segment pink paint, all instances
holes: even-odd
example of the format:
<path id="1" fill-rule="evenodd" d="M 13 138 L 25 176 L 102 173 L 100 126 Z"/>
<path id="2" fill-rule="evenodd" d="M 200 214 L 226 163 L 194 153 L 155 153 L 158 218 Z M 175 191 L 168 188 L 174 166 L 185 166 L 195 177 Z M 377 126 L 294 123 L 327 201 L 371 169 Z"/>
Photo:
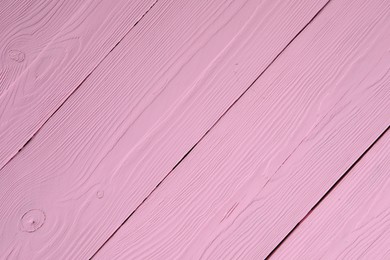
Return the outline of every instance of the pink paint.
<path id="1" fill-rule="evenodd" d="M 389 58 L 390 39 L 388 34 L 390 6 L 387 0 L 333 0 L 298 37 L 293 39 L 328 1 L 324 0 L 274 1 L 197 0 L 103 1 L 70 1 L 54 8 L 59 15 L 53 18 L 53 27 L 38 23 L 37 28 L 45 27 L 40 36 L 33 34 L 31 44 L 39 53 L 30 61 L 31 53 L 13 45 L 7 53 L 7 62 L 16 68 L 0 75 L 0 82 L 10 82 L 0 94 L 0 148 L 0 202 L 0 258 L 21 259 L 125 259 L 187 259 L 191 258 L 230 259 L 264 259 L 367 148 L 390 123 Z M 48 5 L 42 0 L 22 0 L 17 18 L 0 20 L 8 28 L 24 17 L 46 17 L 45 13 L 30 14 L 24 3 Z M 196 143 L 197 145 L 179 165 L 174 167 Z M 5 0 L 7 13 L 12 11 L 10 0 Z"/>
<path id="2" fill-rule="evenodd" d="M 37 0 L 20 0 L 16 1 L 10 0 L 1 0 L 0 6 L 0 95 L 16 80 L 32 65 L 34 60 L 38 58 L 40 54 L 55 37 L 61 28 L 77 10 L 81 8 L 83 1 L 77 0 L 59 1 Z"/>

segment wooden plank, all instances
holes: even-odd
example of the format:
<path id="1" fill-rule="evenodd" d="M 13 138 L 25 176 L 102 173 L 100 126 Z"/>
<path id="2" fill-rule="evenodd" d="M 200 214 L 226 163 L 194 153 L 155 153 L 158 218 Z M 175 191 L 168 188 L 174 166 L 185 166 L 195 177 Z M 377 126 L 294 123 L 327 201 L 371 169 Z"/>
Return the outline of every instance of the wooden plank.
<path id="1" fill-rule="evenodd" d="M 390 2 L 385 0 L 365 1 L 334 0 L 323 11 L 283 53 L 236 104 L 157 188 L 96 255 L 94 259 L 264 259 L 309 211 L 326 192 L 390 124 L 390 55 L 389 18 Z"/>
<path id="2" fill-rule="evenodd" d="M 75 0 L 62 0 L 58 1 L 40 0 L 2 0 L 0 3 L 0 51 L 1 55 L 0 64 L 0 94 L 9 87 L 22 72 L 27 69 L 38 56 L 41 51 L 49 44 L 58 33 L 62 27 L 73 15 L 77 14 L 77 10 L 87 1 Z"/>
<path id="3" fill-rule="evenodd" d="M 389 198 L 390 186 L 390 131 L 387 132 L 369 151 L 329 194 L 292 233 L 272 255 L 271 259 L 390 259 L 390 252 L 389 248 L 390 240 L 390 202 Z"/>
<path id="4" fill-rule="evenodd" d="M 106 0 L 99 1 L 86 1 L 72 16 L 68 16 L 59 31 L 38 55 L 10 86 L 2 91 L 0 98 L 0 169 L 22 148 L 71 94 L 85 79 L 149 9 L 156 0 L 138 0 L 132 1 L 122 0 L 118 1 Z M 57 15 L 66 15 L 66 13 L 58 13 Z M 15 58 L 20 56 L 14 53 Z"/>
<path id="5" fill-rule="evenodd" d="M 39 259 L 45 258 L 60 259 L 66 258 L 83 259 L 90 257 L 140 204 L 177 163 L 273 60 L 293 38 L 324 5 L 325 1 L 300 0 L 288 1 L 283 0 L 217 1 L 176 1 L 160 0 L 85 82 L 44 126 L 25 148 L 0 171 L 0 185 L 8 188 L 0 190 L 0 225 L 0 252 L 13 252 L 21 258 L 32 255 Z M 19 227 L 24 215 L 34 209 L 35 223 L 40 223 L 45 215 L 44 224 L 37 229 L 35 224 L 30 228 L 35 232 L 23 232 Z"/>

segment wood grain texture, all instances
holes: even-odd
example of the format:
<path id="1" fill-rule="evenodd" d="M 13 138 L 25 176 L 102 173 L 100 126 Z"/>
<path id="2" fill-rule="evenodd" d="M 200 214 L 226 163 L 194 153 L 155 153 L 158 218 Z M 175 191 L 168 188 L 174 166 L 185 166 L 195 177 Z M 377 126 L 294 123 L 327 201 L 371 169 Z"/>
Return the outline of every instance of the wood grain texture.
<path id="1" fill-rule="evenodd" d="M 390 187 L 390 131 L 387 132 L 369 151 L 328 195 L 293 232 L 275 252 L 270 259 L 390 259 L 390 202 L 389 197 Z"/>
<path id="2" fill-rule="evenodd" d="M 0 185 L 7 188 L 0 191 L 0 233 L 0 252 L 5 255 L 43 259 L 82 259 L 90 257 L 137 207 L 190 149 L 210 128 L 226 110 L 250 85 L 326 2 L 309 0 L 225 1 L 176 1 L 160 0 L 150 11 L 43 127 L 21 152 L 0 171 Z"/>
<path id="3" fill-rule="evenodd" d="M 32 63 L 59 32 L 62 27 L 73 15 L 77 14 L 77 10 L 81 7 L 83 3 L 88 3 L 88 1 L 76 0 L 62 0 L 58 1 L 38 0 L 1 0 L 0 5 L 0 94 L 12 84 Z M 36 77 L 39 77 L 40 71 L 36 71 Z M 51 59 L 47 55 L 46 58 Z"/>
<path id="4" fill-rule="evenodd" d="M 21 149 L 48 119 L 98 65 L 115 46 L 132 28 L 151 7 L 156 0 L 137 0 L 133 1 L 121 0 L 117 1 L 107 0 L 87 1 L 71 16 L 66 13 L 60 13 L 52 15 L 66 15 L 62 26 L 57 33 L 38 55 L 10 86 L 2 90 L 0 97 L 0 149 L 0 169 Z M 17 52 L 11 55 L 18 60 L 21 53 Z M 36 23 L 35 30 L 39 30 L 40 23 Z M 42 26 L 49 27 L 50 23 Z M 52 31 L 48 28 L 47 33 Z"/>
<path id="5" fill-rule="evenodd" d="M 235 105 L 158 187 L 96 255 L 94 259 L 264 259 L 309 211 L 326 192 L 390 124 L 390 53 L 389 20 L 390 4 L 387 0 L 364 1 L 334 0 L 323 11 L 282 54 Z"/>

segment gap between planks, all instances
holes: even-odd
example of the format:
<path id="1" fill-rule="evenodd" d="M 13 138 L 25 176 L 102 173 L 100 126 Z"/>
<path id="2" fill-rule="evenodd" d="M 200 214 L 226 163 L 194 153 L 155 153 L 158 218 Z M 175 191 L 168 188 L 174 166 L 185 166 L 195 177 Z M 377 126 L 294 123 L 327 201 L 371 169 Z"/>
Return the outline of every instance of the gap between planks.
<path id="1" fill-rule="evenodd" d="M 389 217 L 389 206 L 388 193 L 390 165 L 390 131 L 387 131 L 374 146 L 339 184 L 302 223 L 272 256 L 272 259 L 286 259 L 286 255 L 291 259 L 389 259 L 390 253 L 388 246 L 390 240 Z"/>
<path id="2" fill-rule="evenodd" d="M 271 259 L 274 254 L 288 238 L 292 235 L 295 230 L 297 230 L 298 226 L 305 221 L 308 216 L 313 212 L 330 193 L 339 185 L 342 181 L 352 170 L 371 149 L 377 144 L 380 139 L 384 137 L 386 133 L 390 128 L 390 126 L 389 125 L 374 141 L 357 159 L 345 172 L 330 188 L 318 201 L 311 209 L 294 227 L 280 242 L 265 258 L 266 259 Z"/>
<path id="3" fill-rule="evenodd" d="M 104 56 L 90 72 L 86 76 L 79 85 L 76 86 L 76 87 L 63 101 L 53 112 L 43 123 L 22 146 L 9 160 L 5 161 L 1 167 L 0 166 L 0 171 L 19 153 L 23 150 L 38 133 L 45 125 L 61 108 L 69 99 L 85 82 L 90 76 L 102 63 L 110 54 L 130 32 L 146 15 L 156 4 L 159 0 L 155 0 L 149 8 L 134 24 L 129 30 L 126 34 L 124 34 L 121 38 Z"/>

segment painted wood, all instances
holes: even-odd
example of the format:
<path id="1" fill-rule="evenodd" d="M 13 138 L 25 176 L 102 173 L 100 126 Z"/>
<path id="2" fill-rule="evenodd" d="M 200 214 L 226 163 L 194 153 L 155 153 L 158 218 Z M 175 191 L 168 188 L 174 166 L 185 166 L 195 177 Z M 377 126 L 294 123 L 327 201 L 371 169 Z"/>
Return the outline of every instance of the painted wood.
<path id="1" fill-rule="evenodd" d="M 389 248 L 390 240 L 390 202 L 389 198 L 390 186 L 390 130 L 384 135 L 329 194 L 293 232 L 275 252 L 270 259 L 390 259 L 390 252 Z"/>
<path id="2" fill-rule="evenodd" d="M 366 1 L 333 0 L 323 11 L 282 54 L 189 154 L 155 190 L 96 255 L 94 259 L 264 259 L 309 211 L 328 190 L 390 124 L 390 39 L 389 35 L 390 21 L 390 2 L 385 0 Z"/>
<path id="3" fill-rule="evenodd" d="M 24 70 L 26 70 L 38 56 L 59 32 L 62 27 L 72 16 L 77 15 L 78 9 L 82 7 L 82 4 L 89 1 L 73 0 L 62 0 L 58 1 L 40 0 L 1 0 L 0 5 L 0 94 L 12 84 Z M 39 71 L 36 71 L 38 77 Z"/>
<path id="4" fill-rule="evenodd" d="M 67 101 L 42 128 L 21 152 L 0 171 L 0 185 L 7 188 L 0 191 L 0 234 L 0 252 L 4 255 L 42 259 L 85 259 L 92 255 L 142 202 L 177 163 L 263 71 L 293 38 L 324 5 L 326 1 L 299 0 L 231 1 L 176 1 L 160 0 Z"/>
<path id="5" fill-rule="evenodd" d="M 38 55 L 10 86 L 2 91 L 0 98 L 0 148 L 0 169 L 30 140 L 39 129 L 98 65 L 115 46 L 132 28 L 151 7 L 156 0 L 138 0 L 132 1 L 122 0 L 116 1 L 106 0 L 87 1 L 71 16 L 66 16 L 62 26 L 57 33 Z M 23 55 L 17 52 L 11 55 L 16 59 L 21 60 Z M 32 30 L 39 30 L 41 24 L 35 23 L 37 27 Z M 53 15 L 67 15 L 61 12 Z M 50 32 L 51 28 L 45 31 Z M 41 25 L 45 27 L 51 25 Z"/>

